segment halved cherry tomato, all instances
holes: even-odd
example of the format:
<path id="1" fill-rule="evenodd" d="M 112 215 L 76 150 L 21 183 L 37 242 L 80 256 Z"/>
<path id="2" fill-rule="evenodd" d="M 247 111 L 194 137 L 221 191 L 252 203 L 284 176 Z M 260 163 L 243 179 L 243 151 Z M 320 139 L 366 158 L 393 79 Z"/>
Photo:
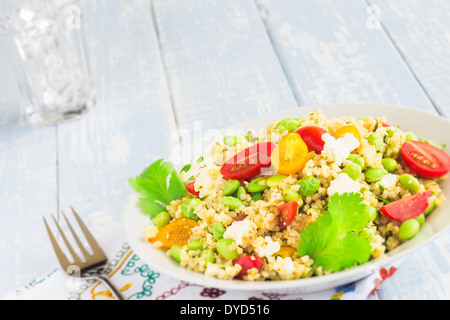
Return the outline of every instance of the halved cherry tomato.
<path id="1" fill-rule="evenodd" d="M 431 179 L 442 177 L 450 171 L 450 157 L 442 150 L 432 145 L 418 141 L 410 141 L 402 144 L 401 152 L 403 159 L 406 165 L 412 172 L 421 177 Z"/>
<path id="2" fill-rule="evenodd" d="M 404 221 L 415 218 L 424 212 L 427 208 L 429 204 L 427 199 L 432 196 L 432 191 L 428 190 L 428 191 L 410 196 L 390 203 L 381 207 L 380 210 L 384 215 L 391 219 L 399 221 Z"/>
<path id="3" fill-rule="evenodd" d="M 236 179 L 241 181 L 249 179 L 261 173 L 261 169 L 267 167 L 271 167 L 271 155 L 275 147 L 274 143 L 267 142 L 254 145 L 240 152 L 231 158 L 222 166 L 221 171 L 222 175 L 229 179 Z"/>
<path id="4" fill-rule="evenodd" d="M 196 180 L 193 180 L 189 182 L 185 185 L 186 190 L 193 195 L 198 197 L 200 193 L 201 192 L 196 191 L 194 187 L 195 181 Z"/>
<path id="5" fill-rule="evenodd" d="M 233 260 L 233 264 L 237 264 L 241 265 L 242 269 L 241 270 L 234 278 L 241 279 L 246 275 L 247 275 L 249 270 L 253 268 L 255 268 L 259 271 L 263 263 L 262 259 L 260 257 L 252 256 L 242 256 L 244 257 L 240 257 Z"/>
<path id="6" fill-rule="evenodd" d="M 248 215 L 244 214 L 245 215 L 241 215 L 235 218 L 235 221 L 241 221 L 245 219 Z"/>
<path id="7" fill-rule="evenodd" d="M 191 219 L 186 219 L 177 219 L 165 226 L 160 229 L 155 237 L 151 239 L 152 244 L 153 243 L 158 241 L 162 243 L 162 246 L 166 248 L 170 248 L 174 245 L 178 245 L 183 246 L 187 244 L 189 239 L 192 234 L 192 228 L 196 226 L 197 222 Z"/>
<path id="8" fill-rule="evenodd" d="M 280 142 L 276 147 L 272 153 L 271 157 L 272 165 L 279 173 L 288 175 L 291 174 L 296 173 L 301 171 L 305 165 L 308 158 L 308 148 L 304 141 L 303 141 L 298 133 L 288 133 Z"/>
<path id="9" fill-rule="evenodd" d="M 296 216 L 298 207 L 298 203 L 295 201 L 294 201 L 282 204 L 277 207 L 279 211 L 280 219 L 280 225 L 281 229 L 285 228 L 286 227 L 292 223 Z"/>
<path id="10" fill-rule="evenodd" d="M 326 133 L 328 133 L 328 131 L 320 127 L 314 126 L 305 126 L 300 128 L 296 131 L 301 137 L 307 146 L 309 151 L 313 151 L 319 154 L 322 152 L 325 143 L 322 139 L 322 135 Z"/>
<path id="11" fill-rule="evenodd" d="M 360 143 L 359 147 L 351 152 L 353 154 L 354 154 L 360 151 L 362 147 L 361 142 L 361 135 L 358 129 L 353 125 L 348 125 L 343 127 L 342 127 L 335 132 L 334 133 L 333 135 L 336 139 L 344 137 L 344 136 L 346 133 L 350 133 L 354 135 L 354 136 Z"/>

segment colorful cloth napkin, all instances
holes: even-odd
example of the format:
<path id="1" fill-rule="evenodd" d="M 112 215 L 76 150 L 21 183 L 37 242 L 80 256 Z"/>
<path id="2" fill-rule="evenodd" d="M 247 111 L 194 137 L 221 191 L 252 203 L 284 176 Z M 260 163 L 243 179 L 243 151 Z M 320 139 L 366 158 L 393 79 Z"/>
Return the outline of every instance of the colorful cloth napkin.
<path id="1" fill-rule="evenodd" d="M 232 290 L 203 286 L 172 278 L 152 268 L 135 254 L 126 241 L 121 224 L 115 222 L 107 231 L 98 236 L 98 241 L 103 248 L 110 262 L 108 272 L 109 277 L 114 285 L 121 290 L 122 294 L 129 300 L 331 300 L 359 300 L 376 298 L 375 292 L 383 282 L 394 274 L 401 262 L 397 261 L 395 265 L 391 265 L 381 269 L 376 273 L 354 283 L 321 292 L 309 293 L 294 292 L 295 290 L 248 291 Z M 51 271 L 31 281 L 26 285 L 6 295 L 3 299 L 8 300 L 106 300 L 115 298 L 102 282 L 83 280 L 79 278 L 67 276 L 56 264 Z"/>

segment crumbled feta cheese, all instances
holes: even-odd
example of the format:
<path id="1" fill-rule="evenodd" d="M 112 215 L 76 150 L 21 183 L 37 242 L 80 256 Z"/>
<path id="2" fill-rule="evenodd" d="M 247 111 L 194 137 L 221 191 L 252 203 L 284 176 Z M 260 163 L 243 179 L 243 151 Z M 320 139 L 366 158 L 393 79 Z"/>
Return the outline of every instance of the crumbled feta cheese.
<path id="1" fill-rule="evenodd" d="M 295 269 L 294 264 L 291 257 L 281 258 L 283 257 L 277 257 L 276 261 L 274 263 L 274 268 L 279 274 L 286 275 L 294 273 Z"/>
<path id="2" fill-rule="evenodd" d="M 336 139 L 328 133 L 322 134 L 322 139 L 325 143 L 324 146 L 324 150 L 330 150 L 333 154 L 336 162 L 339 166 L 345 160 L 346 160 L 352 151 L 359 147 L 360 143 L 354 136 L 354 135 L 350 133 L 345 133 L 344 137 Z"/>
<path id="3" fill-rule="evenodd" d="M 398 176 L 394 174 L 386 174 L 379 182 L 379 184 L 385 188 L 388 188 L 396 185 L 398 178 Z"/>
<path id="4" fill-rule="evenodd" d="M 191 167 L 189 171 L 185 173 L 184 177 L 194 177 L 195 181 L 194 185 L 194 189 L 199 193 L 200 198 L 203 198 L 215 191 L 219 190 L 223 184 L 222 175 L 220 172 L 220 167 L 214 164 L 211 158 L 206 158 L 200 163 L 193 162 Z"/>
<path id="5" fill-rule="evenodd" d="M 266 236 L 263 242 L 260 247 L 256 248 L 255 249 L 256 254 L 257 253 L 259 257 L 269 257 L 280 250 L 280 245 L 278 242 L 274 242 L 269 236 Z"/>
<path id="6" fill-rule="evenodd" d="M 343 194 L 343 193 L 360 192 L 361 186 L 359 182 L 352 179 L 345 173 L 340 173 L 337 177 L 337 178 L 332 181 L 331 182 L 329 187 L 328 188 L 327 192 L 329 196 L 333 195 L 334 193 Z"/>
<path id="7" fill-rule="evenodd" d="M 246 238 L 247 240 L 249 236 L 253 234 L 257 227 L 253 221 L 246 219 L 245 220 L 237 221 L 233 222 L 226 230 L 223 235 L 224 238 L 226 238 L 234 240 L 237 245 L 243 245 Z"/>

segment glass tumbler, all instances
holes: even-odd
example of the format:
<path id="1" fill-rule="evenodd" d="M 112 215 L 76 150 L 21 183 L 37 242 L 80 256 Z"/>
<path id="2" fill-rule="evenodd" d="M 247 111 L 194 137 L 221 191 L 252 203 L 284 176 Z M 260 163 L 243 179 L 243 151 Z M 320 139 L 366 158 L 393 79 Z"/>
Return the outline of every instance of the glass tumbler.
<path id="1" fill-rule="evenodd" d="M 81 9 L 77 0 L 0 0 L 0 24 L 4 38 L 4 42 L 9 52 L 17 77 L 19 88 L 23 99 L 22 104 L 23 109 L 31 122 L 54 124 L 65 120 L 77 118 L 96 104 L 95 92 L 93 80 L 86 52 L 83 34 L 81 28 Z"/>

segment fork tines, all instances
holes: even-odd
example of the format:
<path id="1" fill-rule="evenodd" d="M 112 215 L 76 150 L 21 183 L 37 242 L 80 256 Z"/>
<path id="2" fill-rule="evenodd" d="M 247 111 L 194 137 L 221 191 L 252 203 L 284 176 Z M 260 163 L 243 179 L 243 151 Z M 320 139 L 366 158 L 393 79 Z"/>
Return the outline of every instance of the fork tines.
<path id="1" fill-rule="evenodd" d="M 52 232 L 44 216 L 43 219 L 44 223 L 53 248 L 60 263 L 65 272 L 73 269 L 69 266 L 77 265 L 81 269 L 90 267 L 102 263 L 106 261 L 106 257 L 103 251 L 95 239 L 79 216 L 71 206 L 71 210 L 79 226 L 93 253 L 92 255 L 88 252 L 75 231 L 63 211 L 62 214 L 72 236 L 80 250 L 82 255 L 85 260 L 81 260 L 65 235 L 60 225 L 52 214 L 52 218 L 65 245 L 71 256 L 73 261 L 71 262 L 64 253 Z"/>

